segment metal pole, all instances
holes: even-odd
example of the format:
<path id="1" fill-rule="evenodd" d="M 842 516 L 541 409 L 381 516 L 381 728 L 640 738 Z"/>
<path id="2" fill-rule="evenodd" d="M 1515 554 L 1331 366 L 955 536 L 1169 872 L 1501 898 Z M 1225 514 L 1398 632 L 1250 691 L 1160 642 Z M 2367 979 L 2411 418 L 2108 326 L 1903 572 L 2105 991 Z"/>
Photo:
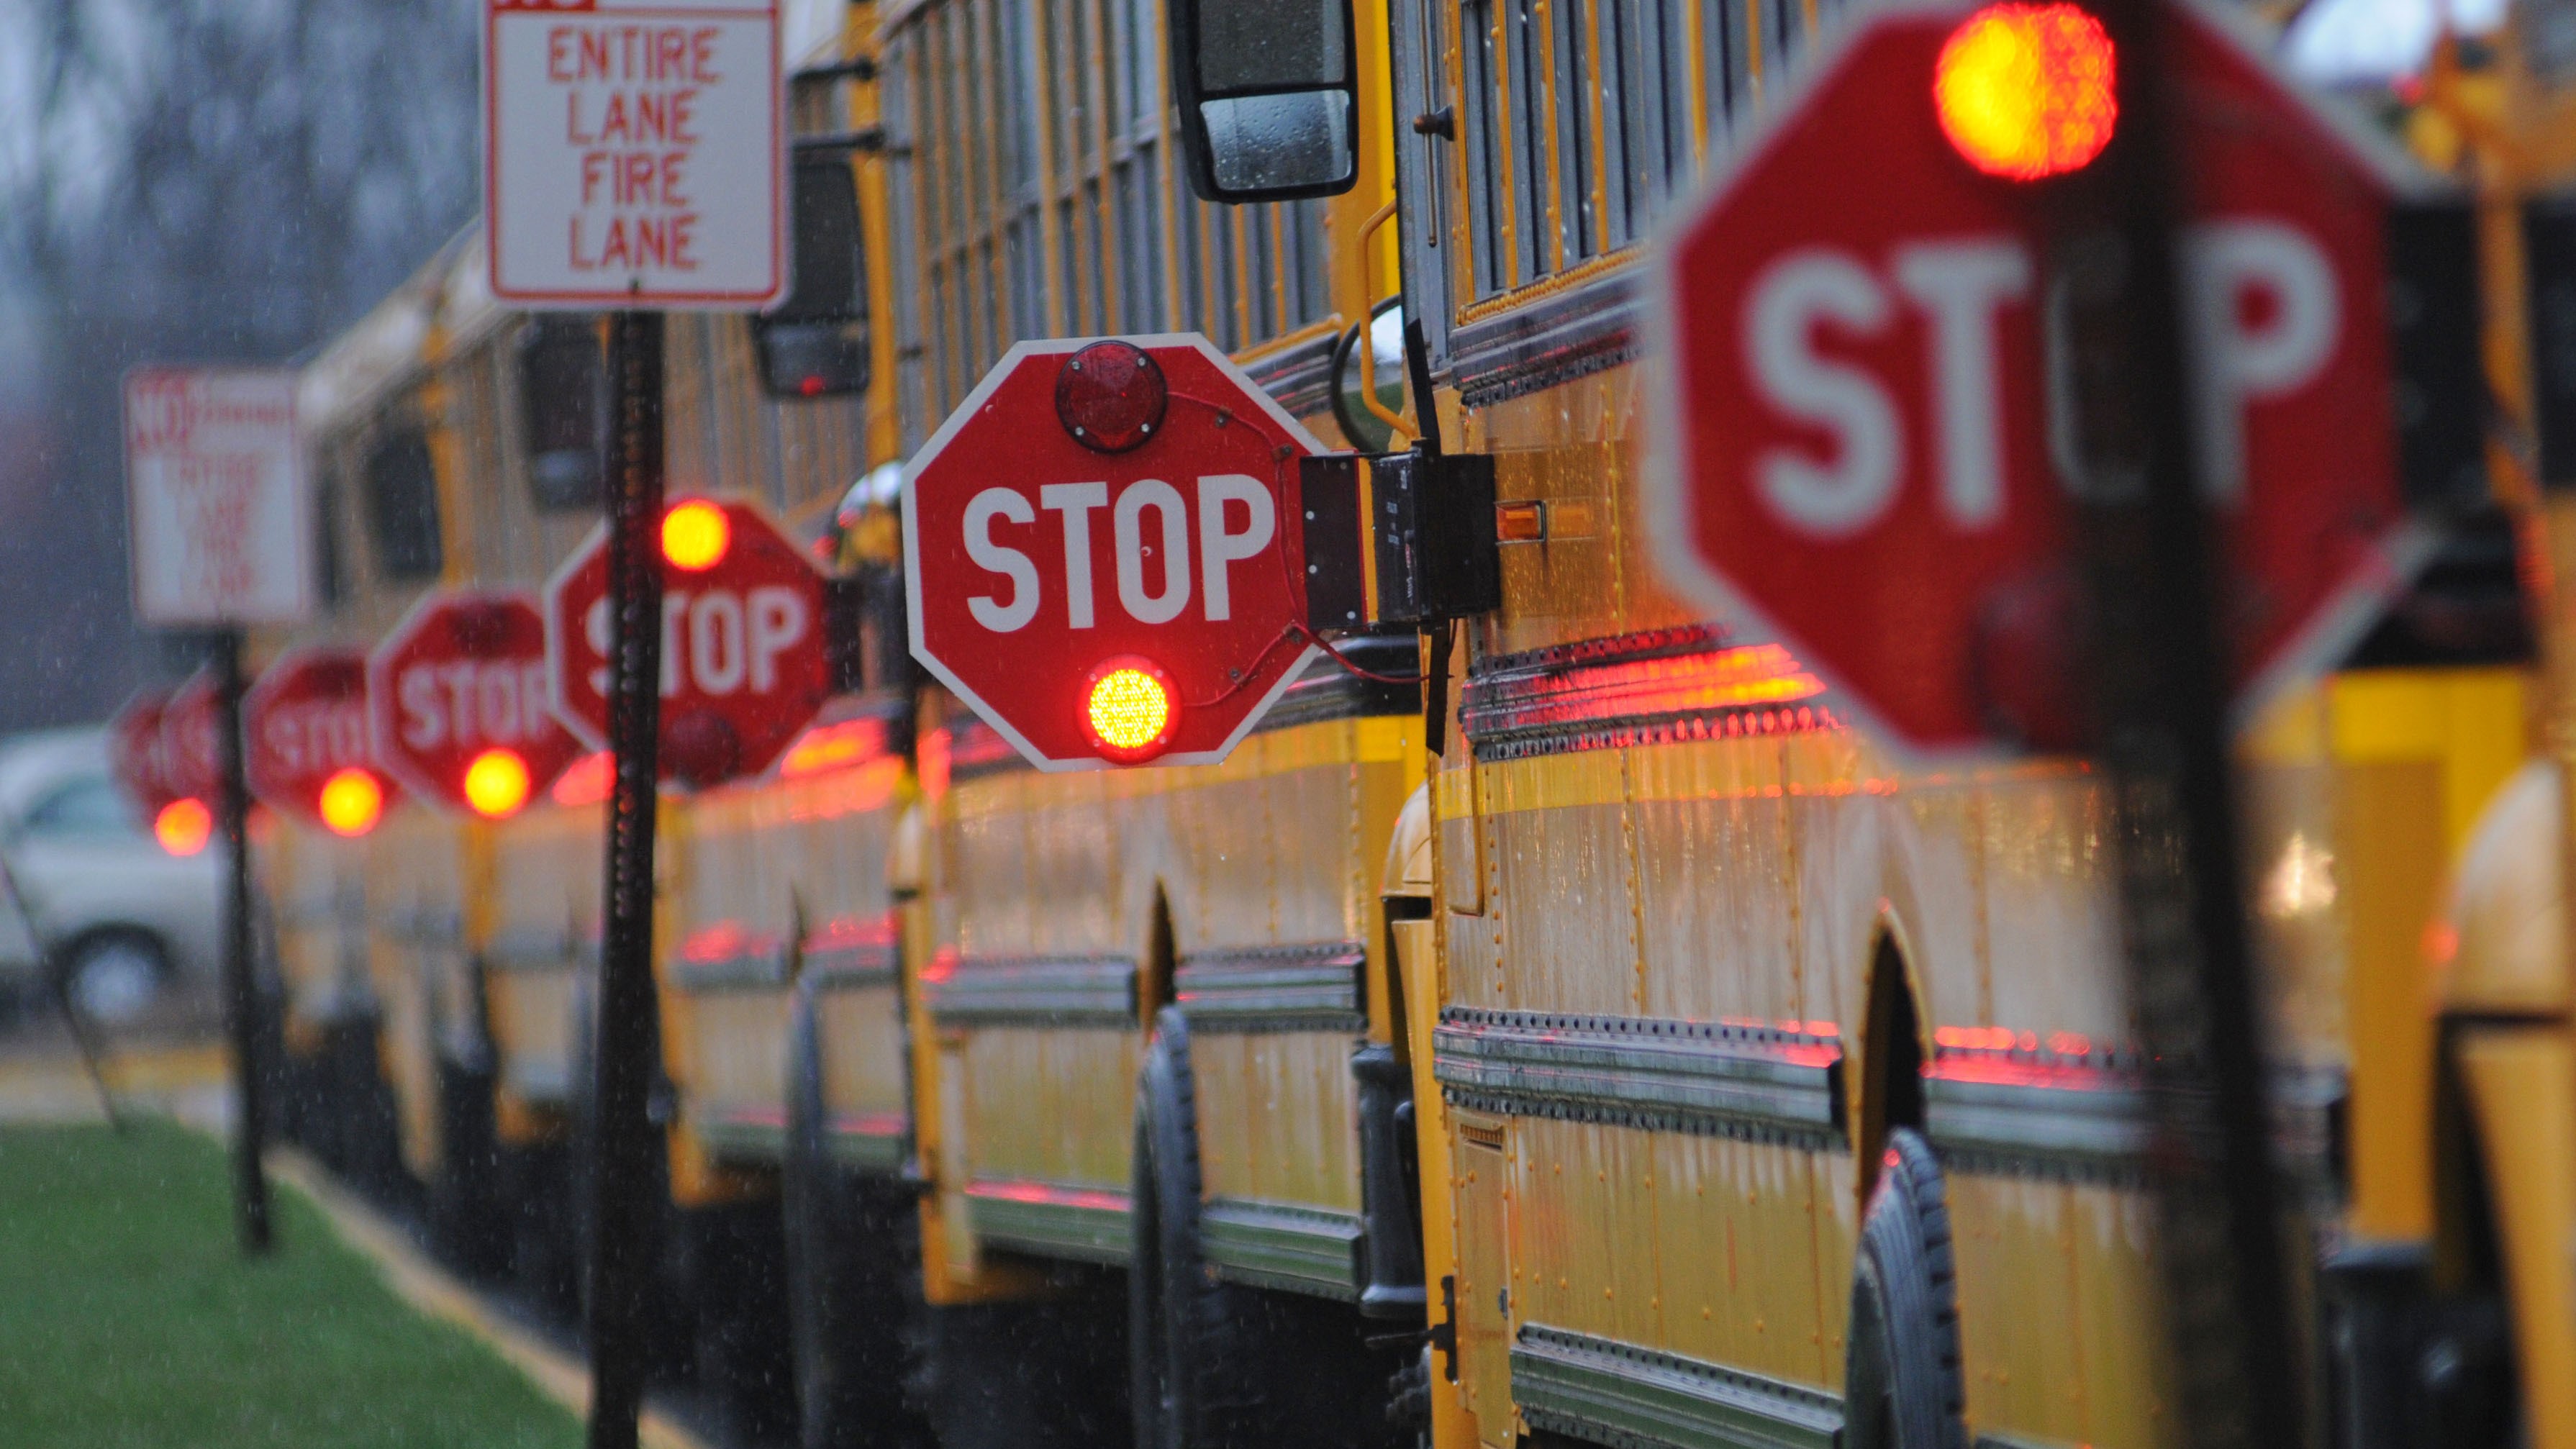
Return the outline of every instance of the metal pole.
<path id="1" fill-rule="evenodd" d="M 2266 1449 L 2305 1442 L 2265 1079 L 2264 1024 L 2244 900 L 2229 717 L 2232 674 L 2223 625 L 2227 582 L 2216 528 L 2197 483 L 2176 283 L 2177 179 L 2166 78 L 2168 0 L 2095 0 L 2118 53 L 2119 137 L 2093 166 L 2051 189 L 2051 280 L 2068 386 L 2078 567 L 2089 626 L 2101 755 L 2111 786 L 2125 954 L 2157 1127 L 2148 1167 L 2159 1210 L 2160 1264 L 2181 1418 L 2172 1440 L 2205 1449 Z"/>
<path id="2" fill-rule="evenodd" d="M 662 586 L 656 536 L 664 499 L 663 318 L 656 312 L 622 312 L 611 320 L 608 359 L 613 446 L 608 497 L 610 644 L 609 734 L 615 769 L 606 830 L 606 916 L 598 997 L 589 1322 L 593 1393 L 587 1440 L 590 1449 L 636 1449 L 660 1189 L 648 1103 L 659 1047 L 653 964 L 654 857 Z"/>
<path id="3" fill-rule="evenodd" d="M 244 688 L 242 631 L 226 628 L 216 639 L 219 698 L 218 739 L 222 779 L 217 805 L 221 832 L 228 855 L 223 974 L 237 1109 L 232 1148 L 239 1238 L 245 1255 L 263 1256 L 273 1244 L 264 1162 L 265 1104 L 259 1067 L 258 994 L 253 970 L 250 868 L 247 835 L 248 798 L 241 717 Z"/>

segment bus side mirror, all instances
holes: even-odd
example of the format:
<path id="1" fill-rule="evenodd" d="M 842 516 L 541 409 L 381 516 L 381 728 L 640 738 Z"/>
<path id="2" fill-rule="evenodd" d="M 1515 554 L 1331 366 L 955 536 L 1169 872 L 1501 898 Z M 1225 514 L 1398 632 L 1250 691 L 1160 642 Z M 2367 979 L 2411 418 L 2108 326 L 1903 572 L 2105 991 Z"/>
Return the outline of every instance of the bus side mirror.
<path id="1" fill-rule="evenodd" d="M 1353 14 L 1349 0 L 1170 0 L 1171 80 L 1192 189 L 1204 201 L 1219 203 L 1277 201 L 1340 194 L 1356 184 L 1357 82 Z"/>
<path id="2" fill-rule="evenodd" d="M 869 385 L 871 364 L 866 270 L 855 176 L 844 152 L 827 151 L 798 158 L 793 168 L 792 218 L 795 253 L 792 292 L 776 309 L 752 322 L 764 390 L 781 398 L 812 398 L 860 393 Z"/>

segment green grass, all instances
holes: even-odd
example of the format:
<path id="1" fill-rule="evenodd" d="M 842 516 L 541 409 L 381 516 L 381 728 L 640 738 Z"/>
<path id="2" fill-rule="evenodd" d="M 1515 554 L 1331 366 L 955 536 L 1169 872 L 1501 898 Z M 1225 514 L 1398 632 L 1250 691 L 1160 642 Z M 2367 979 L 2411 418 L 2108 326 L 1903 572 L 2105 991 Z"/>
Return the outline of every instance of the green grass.
<path id="1" fill-rule="evenodd" d="M 217 1143 L 170 1124 L 142 1123 L 122 1139 L 102 1128 L 0 1129 L 0 1443 L 15 1449 L 492 1449 L 572 1449 L 581 1439 L 577 1421 L 462 1331 L 415 1314 L 383 1285 L 370 1263 L 340 1242 L 307 1198 L 276 1185 L 278 1250 L 269 1260 L 247 1263 L 235 1251 L 224 1157 Z"/>

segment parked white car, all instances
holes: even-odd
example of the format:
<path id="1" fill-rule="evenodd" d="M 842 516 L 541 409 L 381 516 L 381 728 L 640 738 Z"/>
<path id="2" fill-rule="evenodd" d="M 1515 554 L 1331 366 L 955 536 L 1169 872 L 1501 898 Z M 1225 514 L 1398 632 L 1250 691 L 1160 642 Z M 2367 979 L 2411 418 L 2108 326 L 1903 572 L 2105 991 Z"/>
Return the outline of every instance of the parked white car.
<path id="1" fill-rule="evenodd" d="M 163 848 L 139 809 L 111 779 L 104 730 L 85 728 L 21 736 L 0 745 L 0 844 L 40 932 L 54 944 L 72 999 L 85 1015 L 104 1026 L 130 1025 L 175 991 L 208 995 L 220 961 L 222 868 L 220 847 L 212 843 L 183 858 Z M 0 979 L 25 992 L 45 989 L 35 950 L 14 907 L 0 898 Z"/>

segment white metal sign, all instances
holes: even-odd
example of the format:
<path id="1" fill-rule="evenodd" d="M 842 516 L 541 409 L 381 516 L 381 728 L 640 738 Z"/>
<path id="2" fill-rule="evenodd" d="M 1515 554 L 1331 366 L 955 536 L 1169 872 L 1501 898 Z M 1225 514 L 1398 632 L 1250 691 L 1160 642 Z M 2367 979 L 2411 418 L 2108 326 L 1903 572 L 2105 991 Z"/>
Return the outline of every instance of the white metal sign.
<path id="1" fill-rule="evenodd" d="M 313 528 L 296 417 L 297 375 L 283 370 L 141 369 L 126 378 L 125 415 L 131 554 L 136 618 L 146 625 L 177 626 L 292 623 L 312 612 Z"/>
<path id="2" fill-rule="evenodd" d="M 485 218 L 493 293 L 521 306 L 591 309 L 764 308 L 786 291 L 785 138 L 778 0 L 485 0 Z"/>

